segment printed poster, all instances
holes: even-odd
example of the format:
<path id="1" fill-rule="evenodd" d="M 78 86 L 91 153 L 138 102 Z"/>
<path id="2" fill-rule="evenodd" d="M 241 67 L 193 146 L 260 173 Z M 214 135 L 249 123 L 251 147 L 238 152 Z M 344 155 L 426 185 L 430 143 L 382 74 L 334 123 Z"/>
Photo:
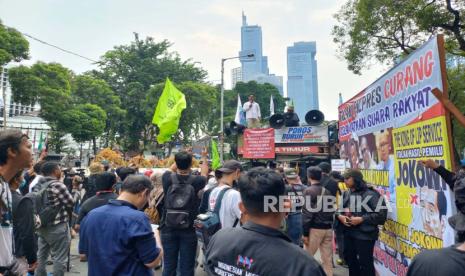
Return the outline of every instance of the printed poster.
<path id="1" fill-rule="evenodd" d="M 441 64 L 442 58 L 439 53 L 438 37 L 434 37 L 368 87 L 348 101 L 339 106 L 339 128 L 340 156 L 347 167 L 361 170 L 366 181 L 375 187 L 387 200 L 392 211 L 388 215 L 388 219 L 382 229 L 374 250 L 375 268 L 379 275 L 405 275 L 412 258 L 422 250 L 446 247 L 454 243 L 454 233 L 447 221 L 452 214 L 451 190 L 445 182 L 433 171 L 422 166 L 419 161 L 432 158 L 451 171 L 451 160 L 445 112 L 444 108 L 431 92 L 435 87 L 443 91 Z"/>

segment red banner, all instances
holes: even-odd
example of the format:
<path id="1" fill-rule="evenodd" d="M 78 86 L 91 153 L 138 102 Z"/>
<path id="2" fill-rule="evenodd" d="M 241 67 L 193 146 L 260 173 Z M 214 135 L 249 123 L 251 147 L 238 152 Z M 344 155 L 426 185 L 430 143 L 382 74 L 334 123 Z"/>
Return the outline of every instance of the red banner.
<path id="1" fill-rule="evenodd" d="M 317 146 L 276 146 L 275 150 L 276 154 L 291 155 L 310 154 L 315 154 L 319 153 L 319 147 Z"/>
<path id="2" fill-rule="evenodd" d="M 243 157 L 250 159 L 271 159 L 275 158 L 275 145 L 274 140 L 275 136 L 273 128 L 268 128 L 266 129 L 246 129 L 244 132 Z"/>

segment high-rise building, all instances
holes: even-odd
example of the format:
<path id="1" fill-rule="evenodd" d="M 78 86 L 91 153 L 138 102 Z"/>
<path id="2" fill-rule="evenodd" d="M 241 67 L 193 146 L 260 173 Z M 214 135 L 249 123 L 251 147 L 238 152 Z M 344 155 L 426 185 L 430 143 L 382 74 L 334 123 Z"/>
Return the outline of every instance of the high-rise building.
<path id="1" fill-rule="evenodd" d="M 234 88 L 238 82 L 242 81 L 242 68 L 240 67 L 236 67 L 238 68 L 233 68 L 231 72 L 232 78 L 232 88 Z"/>
<path id="2" fill-rule="evenodd" d="M 296 42 L 294 45 L 287 48 L 287 68 L 288 72 L 287 93 L 288 97 L 293 100 L 295 111 L 298 115 L 302 123 L 308 110 L 319 109 L 317 70 L 317 61 L 315 60 L 316 50 L 316 42 L 312 41 L 313 42 Z"/>
<path id="3" fill-rule="evenodd" d="M 241 50 L 239 53 L 241 63 L 242 71 L 242 75 L 243 81 L 247 82 L 251 80 L 255 80 L 258 75 L 263 74 L 267 74 L 268 70 L 267 66 L 268 64 L 267 57 L 263 57 L 262 36 L 262 31 L 260 26 L 256 25 L 248 25 L 246 17 L 243 12 L 242 16 L 241 37 Z M 247 57 L 252 54 L 255 55 L 252 57 Z"/>
<path id="4" fill-rule="evenodd" d="M 281 76 L 277 76 L 269 73 L 268 61 L 268 57 L 263 55 L 262 34 L 262 30 L 260 26 L 256 25 L 248 25 L 246 16 L 242 12 L 241 41 L 241 50 L 239 53 L 241 63 L 242 75 L 242 81 L 246 82 L 254 80 L 260 83 L 270 83 L 276 87 L 282 95 L 283 93 L 283 81 Z M 251 55 L 252 53 L 254 57 L 247 57 Z M 233 76 L 234 78 L 234 71 Z"/>
<path id="5" fill-rule="evenodd" d="M 267 83 L 271 84 L 277 88 L 281 95 L 282 96 L 284 97 L 283 86 L 283 78 L 282 76 L 278 76 L 274 74 L 269 74 L 271 75 L 261 75 L 257 76 L 256 81 L 259 83 Z"/>

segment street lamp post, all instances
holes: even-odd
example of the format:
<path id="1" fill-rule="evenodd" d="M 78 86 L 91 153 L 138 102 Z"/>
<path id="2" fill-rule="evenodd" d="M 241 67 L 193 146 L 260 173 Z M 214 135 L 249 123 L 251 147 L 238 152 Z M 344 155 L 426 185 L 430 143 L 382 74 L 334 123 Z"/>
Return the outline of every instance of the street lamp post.
<path id="1" fill-rule="evenodd" d="M 220 159 L 222 163 L 224 160 L 224 64 L 226 60 L 236 59 L 245 57 L 249 58 L 253 58 L 255 54 L 248 54 L 248 55 L 232 57 L 228 58 L 223 58 L 221 61 L 221 108 L 220 129 L 221 133 L 220 138 Z"/>

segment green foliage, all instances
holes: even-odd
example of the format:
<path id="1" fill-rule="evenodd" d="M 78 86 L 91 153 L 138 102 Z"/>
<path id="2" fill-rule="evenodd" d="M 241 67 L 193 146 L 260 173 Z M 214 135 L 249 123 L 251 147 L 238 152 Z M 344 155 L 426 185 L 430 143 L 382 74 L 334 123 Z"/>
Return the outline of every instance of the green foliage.
<path id="1" fill-rule="evenodd" d="M 74 78 L 72 82 L 72 97 L 75 104 L 80 104 L 87 103 L 94 104 L 100 107 L 105 111 L 107 118 L 104 132 L 106 133 L 104 143 L 107 147 L 109 144 L 113 144 L 115 134 L 120 121 L 121 121 L 127 113 L 121 107 L 121 101 L 119 97 L 104 80 L 96 78 L 88 74 L 86 75 L 81 75 Z"/>
<path id="2" fill-rule="evenodd" d="M 229 123 L 234 120 L 237 108 L 237 95 L 240 94 L 242 105 L 248 100 L 248 96 L 252 94 L 255 95 L 255 100 L 260 106 L 262 117 L 262 121 L 270 116 L 269 108 L 270 98 L 271 94 L 274 100 L 275 108 L 275 113 L 283 112 L 285 105 L 285 100 L 280 94 L 278 89 L 274 86 L 268 83 L 260 84 L 255 81 L 251 81 L 246 83 L 238 82 L 233 90 L 226 90 L 224 93 L 224 125 L 229 127 Z M 220 110 L 220 87 L 216 87 L 216 104 L 213 109 L 209 113 L 209 117 L 206 121 L 208 132 L 215 135 L 220 131 L 220 119 L 221 115 Z"/>
<path id="3" fill-rule="evenodd" d="M 65 137 L 66 133 L 61 131 L 59 131 L 52 129 L 48 134 L 48 141 L 49 151 L 59 154 L 65 152 L 69 152 L 70 150 L 68 146 L 68 144 Z"/>
<path id="4" fill-rule="evenodd" d="M 448 76 L 450 92 L 449 97 L 460 110 L 465 115 L 465 66 L 462 65 L 456 68 L 448 70 Z M 452 116 L 452 129 L 454 144 L 455 148 L 461 153 L 465 147 L 465 128 L 459 124 L 457 120 Z M 463 155 L 462 158 L 465 158 Z"/>
<path id="5" fill-rule="evenodd" d="M 66 111 L 60 116 L 58 124 L 59 129 L 61 129 L 71 134 L 76 142 L 80 143 L 88 141 L 95 138 L 99 136 L 103 133 L 105 126 L 105 122 L 107 118 L 105 111 L 101 108 L 99 106 L 87 103 L 78 105 Z"/>
<path id="6" fill-rule="evenodd" d="M 332 33 L 334 42 L 338 45 L 340 54 L 348 63 L 348 69 L 359 75 L 363 68 L 369 68 L 371 62 L 375 60 L 385 64 L 390 64 L 400 57 L 407 55 L 421 45 L 432 35 L 438 33 L 439 29 L 444 30 L 447 50 L 451 53 L 459 55 L 465 55 L 465 3 L 457 1 L 455 5 L 450 5 L 451 0 L 440 1 L 420 0 L 404 0 L 400 1 L 390 0 L 348 0 L 335 16 L 338 24 L 333 27 Z"/>
<path id="7" fill-rule="evenodd" d="M 18 62 L 24 59 L 28 59 L 29 43 L 20 32 L 13 28 L 7 27 L 1 23 L 0 19 L 0 67 L 12 61 Z"/>
<path id="8" fill-rule="evenodd" d="M 237 104 L 237 94 L 241 95 L 241 100 L 243 104 L 248 100 L 248 96 L 252 94 L 255 96 L 255 100 L 260 106 L 262 118 L 266 118 L 270 116 L 269 103 L 270 105 L 270 97 L 273 96 L 275 107 L 275 113 L 283 112 L 285 105 L 284 98 L 280 95 L 279 91 L 276 87 L 271 84 L 267 83 L 263 84 L 259 84 L 254 81 L 247 82 L 249 83 L 238 82 L 235 87 L 233 91 L 235 92 L 232 101 L 227 101 L 229 106 L 232 102 L 234 107 L 233 112 L 231 115 L 235 116 Z"/>
<path id="9" fill-rule="evenodd" d="M 120 122 L 119 133 L 122 138 L 121 142 L 124 147 L 128 149 L 139 149 L 140 145 L 139 142 L 148 139 L 154 131 L 151 125 L 151 117 L 146 116 L 146 112 L 153 112 L 155 106 L 150 106 L 150 110 L 146 110 L 147 105 L 143 100 L 147 98 L 151 85 L 163 83 L 168 76 L 175 83 L 188 81 L 199 82 L 203 81 L 207 75 L 206 71 L 198 67 L 196 63 L 189 60 L 183 61 L 176 52 L 170 52 L 169 50 L 171 43 L 166 40 L 160 42 L 156 42 L 149 37 L 142 41 L 135 33 L 135 40 L 128 45 L 117 46 L 103 55 L 99 64 L 101 71 L 93 71 L 94 75 L 105 80 L 121 99 L 121 107 L 126 110 L 126 114 Z M 154 100 L 158 100 L 157 96 Z"/>
<path id="10" fill-rule="evenodd" d="M 56 123 L 61 114 L 71 106 L 71 80 L 73 75 L 70 70 L 57 63 L 48 63 L 38 62 L 30 67 L 22 66 L 9 69 L 9 80 L 12 87 L 13 101 L 28 105 L 38 102 L 41 107 L 40 116 L 52 124 Z"/>

